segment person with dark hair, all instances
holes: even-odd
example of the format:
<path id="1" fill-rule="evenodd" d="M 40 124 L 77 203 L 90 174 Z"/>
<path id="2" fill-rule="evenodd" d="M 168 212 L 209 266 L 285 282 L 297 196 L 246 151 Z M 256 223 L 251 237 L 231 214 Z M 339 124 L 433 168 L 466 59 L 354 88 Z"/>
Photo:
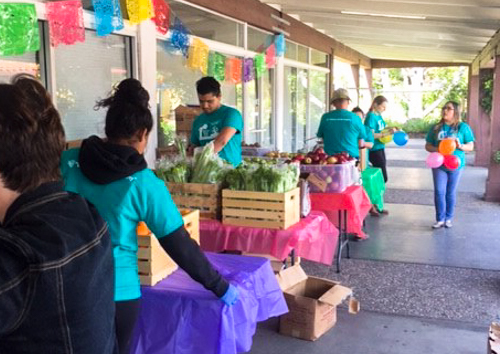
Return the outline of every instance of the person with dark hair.
<path id="1" fill-rule="evenodd" d="M 436 229 L 443 227 L 451 228 L 454 215 L 456 200 L 456 192 L 463 168 L 466 164 L 465 153 L 474 151 L 474 136 L 472 130 L 468 124 L 460 121 L 460 108 L 459 104 L 453 101 L 449 101 L 442 107 L 442 117 L 440 121 L 430 129 L 427 135 L 425 148 L 429 152 L 438 152 L 439 143 L 444 139 L 449 138 L 455 139 L 456 145 L 456 149 L 454 153 L 460 160 L 460 167 L 455 170 L 449 170 L 444 165 L 438 168 L 432 168 L 434 187 L 434 198 L 436 214 L 436 222 L 431 226 Z"/>
<path id="2" fill-rule="evenodd" d="M 386 110 L 388 100 L 383 96 L 376 96 L 374 99 L 367 115 L 364 123 L 372 132 L 375 139 L 374 145 L 369 152 L 369 162 L 375 167 L 381 168 L 384 176 L 384 181 L 387 182 L 388 178 L 386 165 L 385 146 L 379 139 L 389 134 L 393 134 L 398 128 L 390 128 L 388 132 L 383 132 L 387 125 L 382 117 L 382 113 Z"/>
<path id="3" fill-rule="evenodd" d="M 60 157 L 65 144 L 64 132 L 59 115 L 44 87 L 33 77 L 26 75 L 15 76 L 11 84 L 0 84 L 0 213 L 0 352 L 13 354 L 114 353 L 115 341 L 113 289 L 113 259 L 110 239 L 105 222 L 94 207 L 79 195 L 64 191 L 59 168 Z"/>
<path id="4" fill-rule="evenodd" d="M 212 77 L 204 77 L 196 82 L 196 87 L 201 109 L 204 112 L 198 116 L 193 123 L 190 141 L 193 146 L 203 146 L 209 143 L 213 142 L 214 146 L 214 151 L 223 159 L 235 166 L 240 165 L 242 158 L 241 148 L 243 128 L 243 120 L 239 111 L 235 109 L 221 104 L 221 91 L 219 82 Z"/>
<path id="5" fill-rule="evenodd" d="M 127 353 L 133 329 L 140 310 L 140 288 L 137 259 L 138 249 L 136 227 L 140 221 L 144 221 L 148 227 L 159 239 L 161 245 L 179 266 L 228 305 L 234 304 L 238 298 L 238 291 L 215 271 L 195 241 L 191 239 L 184 227 L 183 220 L 172 199 L 164 183 L 148 168 L 143 155 L 153 123 L 152 115 L 149 109 L 149 95 L 138 80 L 126 79 L 121 82 L 109 97 L 98 102 L 96 108 L 107 108 L 105 132 L 107 139 L 103 139 L 93 136 L 83 141 L 80 149 L 72 149 L 64 152 L 62 162 L 62 171 L 66 189 L 80 194 L 90 201 L 109 224 L 115 264 L 116 332 L 120 353 Z"/>
<path id="6" fill-rule="evenodd" d="M 337 109 L 324 114 L 321 119 L 317 134 L 317 137 L 322 138 L 324 142 L 324 148 L 327 154 L 331 155 L 339 153 L 346 152 L 351 156 L 355 158 L 359 158 L 359 148 L 364 146 L 365 134 L 365 129 L 361 120 L 357 115 L 347 110 L 350 99 L 347 90 L 341 88 L 334 91 L 331 102 Z"/>

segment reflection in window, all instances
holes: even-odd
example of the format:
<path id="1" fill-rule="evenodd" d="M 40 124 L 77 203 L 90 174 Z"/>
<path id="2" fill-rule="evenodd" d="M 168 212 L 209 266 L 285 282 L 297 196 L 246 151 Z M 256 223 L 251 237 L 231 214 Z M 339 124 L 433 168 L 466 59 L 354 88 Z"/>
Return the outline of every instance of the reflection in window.
<path id="1" fill-rule="evenodd" d="M 274 37 L 273 35 L 250 27 L 248 27 L 247 38 L 247 49 L 260 53 L 263 53 L 272 42 L 273 44 Z"/>
<path id="2" fill-rule="evenodd" d="M 130 40 L 126 36 L 112 35 L 105 37 L 98 37 L 94 31 L 86 30 L 86 41 L 69 46 L 60 46 L 55 49 L 56 87 L 55 99 L 62 118 L 67 140 L 73 140 L 85 138 L 93 134 L 104 135 L 104 111 L 95 111 L 93 108 L 97 100 L 106 97 L 114 85 L 126 78 L 131 77 L 130 64 Z"/>
<path id="3" fill-rule="evenodd" d="M 325 53 L 314 49 L 311 49 L 311 64 L 313 65 L 322 67 L 327 68 L 329 67 L 328 62 L 328 58 L 329 58 L 328 54 Z"/>
<path id="4" fill-rule="evenodd" d="M 309 111 L 310 117 L 309 122 L 310 126 L 308 130 L 309 130 L 310 137 L 316 136 L 319 126 L 322 115 L 328 111 L 327 106 L 327 81 L 328 74 L 320 71 L 310 70 L 310 80 L 309 103 Z M 314 145 L 314 140 L 308 142 L 310 146 Z"/>
<path id="5" fill-rule="evenodd" d="M 19 56 L 4 56 L 0 57 L 0 83 L 9 82 L 13 76 L 23 73 L 28 73 L 40 79 L 44 80 L 43 74 L 40 68 L 40 63 L 43 56 L 43 41 L 41 41 L 40 51 L 34 52 L 28 52 Z M 43 33 L 42 22 L 39 20 L 39 31 L 40 35 Z"/>
<path id="6" fill-rule="evenodd" d="M 273 97 L 273 80 L 274 70 L 270 69 L 264 73 L 261 78 L 250 81 L 246 85 L 246 90 L 248 97 L 249 106 L 246 112 L 245 123 L 248 133 L 246 143 L 249 144 L 259 143 L 263 147 L 272 148 L 274 143 L 273 134 L 274 134 L 272 105 Z"/>
<path id="7" fill-rule="evenodd" d="M 210 13 L 204 11 L 200 9 L 173 0 L 169 0 L 168 2 L 172 11 L 184 24 L 189 30 L 192 35 L 220 42 L 237 46 L 243 46 L 243 25 L 226 18 Z M 172 21 L 174 16 L 171 16 Z"/>
<path id="8" fill-rule="evenodd" d="M 157 108 L 159 125 L 158 134 L 158 141 L 159 147 L 164 147 L 172 144 L 175 136 L 176 127 L 175 118 L 175 110 L 179 105 L 190 106 L 198 106 L 199 104 L 196 88 L 196 81 L 200 79 L 202 75 L 200 71 L 187 68 L 185 64 L 185 58 L 179 53 L 171 53 L 165 49 L 164 41 L 158 40 L 157 45 L 157 100 L 158 104 Z M 242 84 L 235 85 L 229 82 L 220 82 L 221 88 L 222 103 L 235 108 L 242 112 L 243 105 Z"/>
<path id="9" fill-rule="evenodd" d="M 307 95 L 308 79 L 307 70 L 289 67 L 285 67 L 285 86 L 284 119 L 283 125 L 284 129 L 283 145 L 284 151 L 293 152 L 304 148 L 307 137 L 306 123 L 307 117 Z"/>

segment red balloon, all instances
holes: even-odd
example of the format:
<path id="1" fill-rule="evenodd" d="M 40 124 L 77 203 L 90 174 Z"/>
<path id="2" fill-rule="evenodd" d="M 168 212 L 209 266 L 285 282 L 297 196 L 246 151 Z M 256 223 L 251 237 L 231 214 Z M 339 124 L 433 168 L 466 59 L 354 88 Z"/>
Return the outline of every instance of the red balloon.
<path id="1" fill-rule="evenodd" d="M 460 167 L 461 163 L 460 159 L 457 156 L 453 155 L 445 155 L 444 158 L 444 165 L 447 169 L 454 170 L 458 169 Z"/>

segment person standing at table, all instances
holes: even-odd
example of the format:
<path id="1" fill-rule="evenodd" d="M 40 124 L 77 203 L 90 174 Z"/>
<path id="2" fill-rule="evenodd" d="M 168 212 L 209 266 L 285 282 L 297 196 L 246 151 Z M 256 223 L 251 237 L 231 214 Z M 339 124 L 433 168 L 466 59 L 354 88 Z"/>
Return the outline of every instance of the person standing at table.
<path id="1" fill-rule="evenodd" d="M 0 146 L 0 353 L 17 353 L 30 354 L 47 353 L 56 354 L 115 353 L 115 344 L 113 288 L 113 255 L 107 225 L 93 206 L 80 196 L 63 191 L 59 163 L 65 143 L 64 131 L 59 114 L 42 84 L 29 75 L 21 74 L 13 79 L 11 84 L 0 84 L 0 131 L 2 136 Z"/>
<path id="2" fill-rule="evenodd" d="M 454 170 L 447 169 L 444 165 L 438 168 L 432 168 L 434 187 L 434 198 L 436 214 L 436 222 L 431 226 L 436 229 L 443 227 L 451 228 L 454 215 L 456 200 L 456 192 L 463 169 L 466 163 L 465 156 L 465 152 L 472 152 L 474 149 L 474 136 L 472 130 L 468 124 L 461 122 L 460 117 L 461 116 L 459 104 L 453 101 L 449 101 L 442 107 L 442 117 L 440 121 L 430 129 L 427 135 L 425 148 L 429 152 L 438 152 L 439 143 L 444 139 L 449 138 L 456 140 L 456 149 L 453 154 L 460 159 L 460 165 L 458 169 Z"/>
<path id="3" fill-rule="evenodd" d="M 373 101 L 365 120 L 364 124 L 372 131 L 375 139 L 373 147 L 369 151 L 369 162 L 375 167 L 381 168 L 384 178 L 384 180 L 387 184 L 388 178 L 386 164 L 385 145 L 379 139 L 387 135 L 392 134 L 398 129 L 394 128 L 390 128 L 387 132 L 381 132 L 386 128 L 386 124 L 382 116 L 382 114 L 386 109 L 388 101 L 384 96 L 377 96 Z"/>
<path id="4" fill-rule="evenodd" d="M 330 155 L 346 152 L 351 156 L 355 158 L 359 158 L 359 148 L 364 145 L 365 135 L 365 129 L 359 117 L 348 110 L 350 99 L 347 90 L 341 88 L 334 91 L 331 102 L 336 109 L 327 113 L 322 116 L 317 134 L 318 137 L 323 139 L 325 152 Z"/>
<path id="5" fill-rule="evenodd" d="M 241 148 L 243 128 L 243 120 L 239 111 L 221 103 L 221 88 L 219 82 L 212 77 L 204 77 L 196 82 L 196 87 L 200 105 L 203 112 L 194 120 L 192 128 L 190 141 L 193 146 L 198 147 L 213 142 L 214 146 L 214 152 L 219 154 L 221 158 L 230 163 L 235 167 L 241 163 L 242 159 L 242 152 Z"/>
<path id="6" fill-rule="evenodd" d="M 137 259 L 138 246 L 136 229 L 139 222 L 144 221 L 173 260 L 195 280 L 199 282 L 228 305 L 234 304 L 238 298 L 238 290 L 228 283 L 210 264 L 196 242 L 192 240 L 184 227 L 183 220 L 172 199 L 163 181 L 157 178 L 147 165 L 143 155 L 147 145 L 149 134 L 153 126 L 153 121 L 149 106 L 149 95 L 138 80 L 126 79 L 121 82 L 109 97 L 98 102 L 96 108 L 108 108 L 105 126 L 106 140 L 93 136 L 83 141 L 80 149 L 72 149 L 64 152 L 61 165 L 66 190 L 80 194 L 90 201 L 109 224 L 115 263 L 116 334 L 120 353 L 127 353 L 131 337 L 140 309 L 140 288 Z"/>

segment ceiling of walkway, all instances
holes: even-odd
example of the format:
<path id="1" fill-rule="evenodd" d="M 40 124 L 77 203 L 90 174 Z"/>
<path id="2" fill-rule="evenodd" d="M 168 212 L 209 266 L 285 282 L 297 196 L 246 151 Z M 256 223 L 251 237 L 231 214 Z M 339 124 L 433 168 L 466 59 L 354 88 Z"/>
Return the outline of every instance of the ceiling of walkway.
<path id="1" fill-rule="evenodd" d="M 374 59 L 446 62 L 471 62 L 500 27 L 500 0 L 260 0 L 265 3 L 280 8 L 282 12 L 293 16 L 321 31 L 348 46 Z"/>

